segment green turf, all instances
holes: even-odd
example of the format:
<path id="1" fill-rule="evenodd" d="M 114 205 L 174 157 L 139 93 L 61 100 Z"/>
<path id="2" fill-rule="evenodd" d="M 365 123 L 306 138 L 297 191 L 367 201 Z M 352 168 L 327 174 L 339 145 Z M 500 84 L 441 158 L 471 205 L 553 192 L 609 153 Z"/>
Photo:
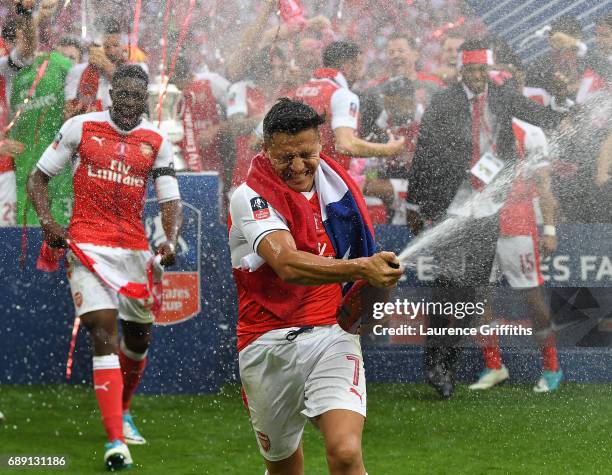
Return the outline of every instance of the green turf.
<path id="1" fill-rule="evenodd" d="M 612 438 L 611 434 L 612 386 L 565 384 L 556 394 L 536 395 L 526 386 L 509 386 L 478 394 L 459 388 L 455 398 L 449 401 L 437 401 L 428 387 L 413 384 L 393 385 L 371 384 L 368 388 L 368 419 L 364 436 L 364 455 L 369 475 L 421 474 L 592 473 L 612 474 Z M 136 396 L 133 406 L 133 414 L 142 433 L 149 441 L 149 445 L 130 447 L 137 467 L 132 471 L 141 474 L 166 474 L 263 475 L 264 470 L 237 387 L 227 385 L 218 396 Z M 104 435 L 92 392 L 89 388 L 74 386 L 0 386 L 0 407 L 7 417 L 0 429 L 0 454 L 67 455 L 70 461 L 70 470 L 0 470 L 0 473 L 102 473 L 102 450 Z M 321 437 L 311 426 L 305 432 L 306 475 L 327 474 Z"/>

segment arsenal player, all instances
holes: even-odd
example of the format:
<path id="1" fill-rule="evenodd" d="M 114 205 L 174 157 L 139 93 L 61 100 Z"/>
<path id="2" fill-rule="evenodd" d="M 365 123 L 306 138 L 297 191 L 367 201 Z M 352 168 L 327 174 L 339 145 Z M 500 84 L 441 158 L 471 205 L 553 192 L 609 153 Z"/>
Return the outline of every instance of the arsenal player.
<path id="1" fill-rule="evenodd" d="M 362 75 L 363 63 L 362 53 L 357 45 L 344 41 L 337 41 L 326 47 L 323 53 L 323 68 L 317 69 L 310 81 L 296 90 L 294 96 L 310 106 L 318 113 L 326 115 L 326 122 L 321 128 L 321 143 L 324 153 L 332 157 L 346 169 L 350 168 L 350 157 L 388 157 L 396 155 L 404 147 L 404 139 L 391 136 L 390 141 L 384 144 L 374 143 L 363 140 L 357 136 L 359 117 L 359 97 L 350 90 L 350 85 L 358 80 Z"/>
<path id="2" fill-rule="evenodd" d="M 373 232 L 361 193 L 344 169 L 321 152 L 318 128 L 325 120 L 304 103 L 284 98 L 276 103 L 264 118 L 264 152 L 253 158 L 246 180 L 231 197 L 229 239 L 233 272 L 239 294 L 238 341 L 240 375 L 252 425 L 269 474 L 304 474 L 301 435 L 308 419 L 322 432 L 330 474 L 365 475 L 360 441 L 366 414 L 366 389 L 359 337 L 344 331 L 337 323 L 336 312 L 343 299 L 341 283 L 364 279 L 374 286 L 382 288 L 394 286 L 403 273 L 394 254 L 390 252 L 374 253 Z"/>
<path id="3" fill-rule="evenodd" d="M 401 76 L 388 81 L 379 87 L 383 97 L 384 108 L 378 118 L 376 124 L 379 131 L 390 131 L 393 135 L 405 138 L 405 148 L 398 154 L 380 163 L 375 179 L 367 179 L 364 189 L 364 194 L 381 198 L 385 204 L 391 211 L 391 224 L 406 225 L 406 203 L 408 183 L 407 179 L 415 149 L 419 131 L 420 121 L 424 111 L 423 105 L 415 101 L 415 83 Z"/>
<path id="4" fill-rule="evenodd" d="M 223 169 L 219 147 L 219 132 L 220 126 L 225 116 L 225 105 L 227 101 L 227 94 L 230 82 L 218 74 L 206 71 L 196 77 L 193 73 L 190 64 L 185 57 L 179 56 L 177 60 L 172 81 L 183 92 L 183 100 L 180 112 L 185 134 L 180 146 L 190 171 L 215 170 L 223 177 Z"/>
<path id="5" fill-rule="evenodd" d="M 122 65 L 115 71 L 110 92 L 112 107 L 109 111 L 89 113 L 72 118 L 63 125 L 55 141 L 43 154 L 29 180 L 28 192 L 40 220 L 44 238 L 51 247 L 66 247 L 68 237 L 78 245 L 90 261 L 105 264 L 127 280 L 141 283 L 146 282 L 152 256 L 144 231 L 142 216 L 146 188 L 149 175 L 153 177 L 167 240 L 156 249 L 164 266 L 175 262 L 175 247 L 182 216 L 179 191 L 174 174 L 172 144 L 156 127 L 141 117 L 147 108 L 147 74 L 137 65 Z M 150 299 L 136 300 L 112 291 L 73 254 L 69 253 L 68 276 L 77 314 L 90 333 L 93 355 L 93 384 L 109 441 L 105 446 L 104 460 L 107 469 L 116 470 L 131 467 L 132 459 L 126 443 L 146 443 L 135 426 L 129 412 L 131 398 L 142 376 L 146 364 L 153 317 Z M 65 230 L 56 223 L 49 211 L 48 182 L 68 164 L 73 167 L 74 211 L 69 228 Z M 122 321 L 123 339 L 118 339 L 117 316 Z"/>

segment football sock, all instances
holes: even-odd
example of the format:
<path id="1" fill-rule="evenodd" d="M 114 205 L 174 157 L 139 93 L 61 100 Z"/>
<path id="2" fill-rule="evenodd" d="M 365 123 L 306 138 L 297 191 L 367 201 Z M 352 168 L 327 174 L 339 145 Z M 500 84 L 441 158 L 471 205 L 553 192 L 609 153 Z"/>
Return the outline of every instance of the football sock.
<path id="1" fill-rule="evenodd" d="M 482 353 L 484 358 L 485 364 L 488 369 L 492 369 L 496 370 L 501 369 L 502 365 L 502 359 L 497 337 L 496 335 L 481 335 L 481 340 L 480 344 Z"/>
<path id="2" fill-rule="evenodd" d="M 131 403 L 132 397 L 138 385 L 142 378 L 147 361 L 147 351 L 142 354 L 133 352 L 126 347 L 124 341 L 121 339 L 119 358 L 123 380 L 123 384 L 122 405 L 123 411 L 128 411 Z"/>
<path id="3" fill-rule="evenodd" d="M 123 433 L 122 412 L 122 407 L 121 400 L 123 389 L 123 383 L 120 366 L 119 359 L 116 354 L 101 356 L 93 356 L 93 381 L 95 394 L 101 411 L 103 423 L 110 442 L 118 439 L 124 441 Z"/>
<path id="4" fill-rule="evenodd" d="M 559 370 L 559 366 L 557 354 L 556 343 L 556 336 L 554 332 L 550 331 L 541 341 L 542 341 L 541 345 L 542 361 L 543 370 L 547 371 L 551 371 L 555 372 Z"/>

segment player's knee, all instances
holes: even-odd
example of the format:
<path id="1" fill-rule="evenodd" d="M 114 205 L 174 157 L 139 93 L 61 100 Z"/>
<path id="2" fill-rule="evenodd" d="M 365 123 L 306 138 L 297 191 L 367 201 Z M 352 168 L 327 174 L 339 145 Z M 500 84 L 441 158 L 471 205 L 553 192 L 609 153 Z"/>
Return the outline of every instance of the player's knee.
<path id="1" fill-rule="evenodd" d="M 124 336 L 124 343 L 126 348 L 130 351 L 136 353 L 141 354 L 145 353 L 148 349 L 150 345 L 151 340 L 151 336 L 149 332 L 149 334 L 127 335 Z"/>
<path id="2" fill-rule="evenodd" d="M 362 457 L 361 442 L 359 437 L 355 435 L 343 437 L 336 441 L 327 444 L 326 450 L 326 454 L 329 465 L 335 469 L 347 469 L 360 466 L 362 462 Z"/>
<path id="3" fill-rule="evenodd" d="M 152 333 L 150 327 L 132 324 L 127 322 L 123 324 L 123 337 L 122 348 L 124 344 L 129 351 L 139 354 L 145 353 L 151 344 L 151 337 Z"/>

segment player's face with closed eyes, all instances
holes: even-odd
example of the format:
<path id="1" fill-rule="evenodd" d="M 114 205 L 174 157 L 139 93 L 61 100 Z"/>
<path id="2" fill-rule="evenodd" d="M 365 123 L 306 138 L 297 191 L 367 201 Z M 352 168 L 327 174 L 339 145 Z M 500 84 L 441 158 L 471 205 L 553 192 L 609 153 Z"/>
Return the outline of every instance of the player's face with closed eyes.
<path id="1" fill-rule="evenodd" d="M 314 128 L 301 131 L 296 134 L 291 134 L 279 132 L 275 133 L 268 142 L 264 144 L 264 152 L 278 175 L 292 190 L 299 192 L 307 192 L 313 188 L 315 173 L 319 165 L 321 148 L 318 131 Z"/>

